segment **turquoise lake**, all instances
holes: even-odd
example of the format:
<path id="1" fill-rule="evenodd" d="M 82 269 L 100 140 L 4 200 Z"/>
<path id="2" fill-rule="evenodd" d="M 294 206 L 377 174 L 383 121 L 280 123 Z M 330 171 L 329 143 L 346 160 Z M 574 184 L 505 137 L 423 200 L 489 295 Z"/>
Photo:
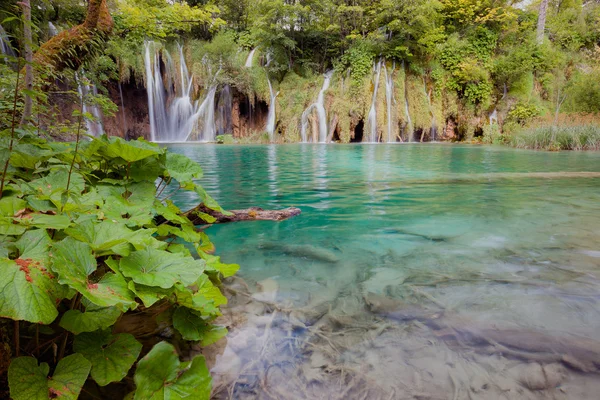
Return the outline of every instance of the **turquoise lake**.
<path id="1" fill-rule="evenodd" d="M 303 214 L 282 222 L 260 221 L 214 225 L 207 230 L 224 262 L 240 264 L 239 278 L 230 282 L 232 301 L 223 318 L 231 333 L 208 358 L 213 368 L 215 398 L 245 399 L 299 398 L 346 399 L 597 399 L 600 388 L 594 357 L 600 354 L 600 153 L 548 152 L 521 151 L 502 147 L 439 144 L 389 145 L 304 145 L 238 146 L 185 144 L 168 146 L 198 162 L 204 168 L 203 186 L 225 209 L 299 207 Z M 195 207 L 197 199 L 181 192 L 172 199 L 183 209 Z"/>

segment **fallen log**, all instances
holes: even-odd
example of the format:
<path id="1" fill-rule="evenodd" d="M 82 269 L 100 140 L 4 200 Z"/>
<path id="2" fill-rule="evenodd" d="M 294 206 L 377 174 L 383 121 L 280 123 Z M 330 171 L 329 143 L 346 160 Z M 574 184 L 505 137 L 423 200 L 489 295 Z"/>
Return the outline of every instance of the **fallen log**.
<path id="1" fill-rule="evenodd" d="M 184 213 L 195 225 L 200 225 L 210 223 L 221 223 L 245 221 L 265 220 L 274 221 L 282 221 L 298 215 L 302 212 L 299 208 L 291 207 L 280 210 L 265 210 L 259 207 L 251 207 L 247 209 L 239 210 L 230 210 L 228 215 L 211 209 L 202 204 Z M 207 218 L 207 214 L 211 218 Z"/>

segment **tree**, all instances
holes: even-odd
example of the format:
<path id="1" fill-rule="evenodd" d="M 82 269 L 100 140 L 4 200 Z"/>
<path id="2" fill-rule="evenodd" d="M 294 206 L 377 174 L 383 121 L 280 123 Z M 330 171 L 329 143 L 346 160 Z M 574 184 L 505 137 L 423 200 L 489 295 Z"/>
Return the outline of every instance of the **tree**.
<path id="1" fill-rule="evenodd" d="M 543 43 L 546 20 L 546 15 L 548 3 L 548 0 L 542 0 L 540 4 L 538 17 L 537 28 L 537 43 L 539 44 Z"/>
<path id="2" fill-rule="evenodd" d="M 31 11 L 30 0 L 24 0 L 18 4 L 20 4 L 23 10 L 23 21 L 24 49 L 26 66 L 25 64 L 25 89 L 29 92 L 25 92 L 24 108 L 21 121 L 21 125 L 23 125 L 27 122 L 31 115 L 32 109 L 32 101 L 31 92 L 33 89 L 33 68 L 32 64 L 33 60 L 32 44 Z"/>

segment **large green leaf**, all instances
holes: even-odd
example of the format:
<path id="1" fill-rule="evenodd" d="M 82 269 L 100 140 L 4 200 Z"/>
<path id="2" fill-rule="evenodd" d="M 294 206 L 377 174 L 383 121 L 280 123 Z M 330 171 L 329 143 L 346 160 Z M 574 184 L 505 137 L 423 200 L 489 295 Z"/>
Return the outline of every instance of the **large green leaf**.
<path id="1" fill-rule="evenodd" d="M 70 226 L 71 222 L 70 218 L 66 215 L 50 215 L 46 214 L 32 213 L 27 218 L 19 219 L 19 223 L 23 225 L 36 227 L 40 228 L 44 228 L 60 230 L 65 229 Z"/>
<path id="2" fill-rule="evenodd" d="M 173 346 L 165 341 L 156 345 L 146 356 L 139 361 L 134 377 L 137 388 L 135 393 L 134 400 L 178 400 L 186 398 L 192 400 L 198 400 L 209 399 L 212 381 L 203 356 L 196 356 L 188 366 L 182 365 Z"/>
<path id="3" fill-rule="evenodd" d="M 207 298 L 203 294 L 196 291 L 192 291 L 191 289 L 180 284 L 177 284 L 175 292 L 178 304 L 199 312 L 204 317 L 209 318 L 213 318 L 220 315 L 219 310 L 212 299 Z"/>
<path id="4" fill-rule="evenodd" d="M 183 339 L 193 341 L 201 341 L 202 346 L 207 346 L 219 340 L 227 334 L 227 330 L 225 327 L 213 325 L 209 323 L 196 311 L 183 307 L 178 307 L 173 314 L 173 326 L 181 335 Z"/>
<path id="5" fill-rule="evenodd" d="M 196 185 L 194 189 L 197 194 L 199 195 L 201 203 L 202 203 L 207 207 L 212 210 L 219 212 L 225 215 L 232 215 L 231 213 L 225 210 L 199 185 Z"/>
<path id="6" fill-rule="evenodd" d="M 191 257 L 180 254 L 176 254 L 152 248 L 146 248 L 146 249 L 133 252 L 129 256 L 125 257 L 120 260 L 120 268 L 124 276 L 131 278 L 137 284 L 149 286 L 156 286 L 166 289 L 171 288 L 175 283 L 179 282 L 185 285 L 191 285 L 203 274 L 205 263 L 203 260 L 196 260 Z"/>
<path id="7" fill-rule="evenodd" d="M 43 264 L 32 259 L 24 259 L 10 260 L 3 257 L 0 262 L 0 316 L 17 320 L 24 320 L 35 323 L 51 324 L 58 315 L 56 304 L 66 295 L 64 288 L 59 285 L 56 279 Z"/>
<path id="8" fill-rule="evenodd" d="M 42 229 L 30 230 L 24 233 L 15 244 L 16 248 L 19 250 L 20 258 L 23 259 L 33 259 L 47 265 L 49 260 L 49 249 L 52 242 L 46 231 Z"/>
<path id="9" fill-rule="evenodd" d="M 171 177 L 182 183 L 190 181 L 195 178 L 201 178 L 203 173 L 200 165 L 182 154 L 168 152 L 166 158 L 166 171 L 170 177 Z"/>
<path id="10" fill-rule="evenodd" d="M 113 325 L 121 315 L 121 311 L 116 307 L 99 307 L 90 303 L 86 308 L 84 313 L 78 310 L 68 310 L 62 317 L 60 321 L 60 326 L 69 331 L 75 334 L 79 334 L 85 332 L 92 332 L 101 329 L 107 328 Z"/>
<path id="11" fill-rule="evenodd" d="M 77 335 L 74 342 L 74 351 L 81 354 L 92 363 L 91 377 L 101 386 L 106 386 L 108 383 L 121 381 L 127 374 L 129 370 L 139 356 L 142 346 L 131 334 L 122 334 L 112 335 L 109 329 L 105 331 L 99 331 Z"/>
<path id="12" fill-rule="evenodd" d="M 123 311 L 137 306 L 133 294 L 127 287 L 127 283 L 122 276 L 108 272 L 97 282 L 92 281 L 89 276 L 98 268 L 90 246 L 71 237 L 67 237 L 60 242 L 54 243 L 52 250 L 52 268 L 59 276 L 59 282 L 65 284 L 79 292 L 91 302 L 101 307 L 115 306 Z"/>
<path id="13" fill-rule="evenodd" d="M 137 249 L 144 248 L 152 244 L 155 240 L 152 236 L 154 229 L 143 229 L 134 231 L 126 227 L 123 222 L 114 222 L 111 220 L 107 220 L 96 223 L 94 221 L 88 220 L 75 227 L 64 230 L 68 235 L 82 242 L 88 243 L 97 255 L 106 255 L 114 253 L 121 255 L 126 255 L 130 253 L 129 248 L 130 243 Z"/>
<path id="14" fill-rule="evenodd" d="M 37 360 L 32 357 L 20 357 L 13 360 L 9 368 L 8 376 L 11 398 L 15 400 L 46 400 L 50 399 L 71 400 L 76 400 L 90 372 L 91 363 L 79 354 L 73 354 L 60 360 L 52 377 L 48 377 L 49 367 L 47 363 L 38 364 Z"/>
<path id="15" fill-rule="evenodd" d="M 56 205 L 62 204 L 62 196 L 66 190 L 68 183 L 69 185 L 69 192 L 72 194 L 79 194 L 84 190 L 85 184 L 82 175 L 76 172 L 71 173 L 70 183 L 69 181 L 69 170 L 65 167 L 51 172 L 47 175 L 43 177 L 22 185 L 22 190 L 27 193 L 34 194 L 41 200 L 50 200 Z"/>
<path id="16" fill-rule="evenodd" d="M 168 297 L 172 294 L 173 290 L 171 289 L 164 289 L 157 287 L 148 286 L 137 284 L 133 281 L 128 281 L 128 287 L 143 303 L 145 307 L 150 307 L 157 302 L 162 299 Z"/>
<path id="17" fill-rule="evenodd" d="M 107 156 L 113 158 L 120 158 L 127 162 L 133 162 L 141 160 L 148 157 L 160 154 L 162 150 L 156 145 L 142 140 L 132 141 L 125 141 L 124 139 L 117 137 L 111 137 L 107 146 L 100 150 Z"/>
<path id="18" fill-rule="evenodd" d="M 212 270 L 216 271 L 222 274 L 226 278 L 232 276 L 239 270 L 240 266 L 237 264 L 225 264 L 220 261 L 220 257 L 211 255 L 203 252 L 199 252 L 200 256 L 206 261 L 206 271 Z"/>
<path id="19" fill-rule="evenodd" d="M 27 207 L 27 202 L 15 196 L 11 196 L 9 197 L 3 197 L 0 201 L 0 216 L 7 217 L 13 217 L 18 211 L 23 209 Z"/>

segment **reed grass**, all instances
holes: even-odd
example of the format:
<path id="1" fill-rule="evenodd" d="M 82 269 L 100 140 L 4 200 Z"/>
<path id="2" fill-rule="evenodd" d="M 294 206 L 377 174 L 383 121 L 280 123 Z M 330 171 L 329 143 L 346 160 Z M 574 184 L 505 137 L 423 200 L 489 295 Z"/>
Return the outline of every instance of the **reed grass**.
<path id="1" fill-rule="evenodd" d="M 596 124 L 584 124 L 586 125 L 564 126 L 541 126 L 525 129 L 513 135 L 510 143 L 517 148 L 522 148 L 557 151 L 558 150 L 600 150 L 600 125 Z"/>

